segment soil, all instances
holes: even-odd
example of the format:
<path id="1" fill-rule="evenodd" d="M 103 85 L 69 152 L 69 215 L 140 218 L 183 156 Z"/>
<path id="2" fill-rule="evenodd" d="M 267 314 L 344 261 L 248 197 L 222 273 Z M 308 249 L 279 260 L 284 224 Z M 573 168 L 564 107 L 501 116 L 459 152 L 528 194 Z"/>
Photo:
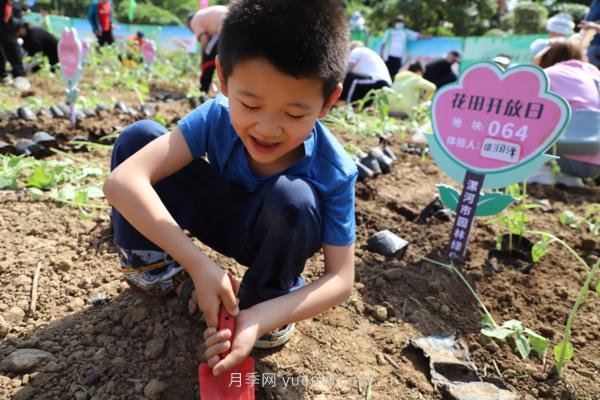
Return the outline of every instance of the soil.
<path id="1" fill-rule="evenodd" d="M 392 144 L 398 158 L 391 173 L 357 184 L 356 282 L 350 299 L 324 314 L 298 324 L 291 341 L 280 350 L 254 350 L 258 378 L 276 378 L 276 383 L 257 386 L 257 399 L 364 399 L 371 380 L 372 399 L 443 399 L 430 382 L 427 371 L 404 352 L 408 340 L 443 333 L 454 333 L 465 343 L 481 375 L 498 376 L 524 399 L 600 399 L 600 299 L 590 293 L 573 324 L 574 359 L 567 365 L 559 379 L 554 372 L 551 351 L 543 358 L 534 355 L 522 361 L 512 341 L 494 342 L 479 336 L 481 313 L 477 303 L 460 280 L 445 269 L 422 260 L 423 256 L 442 261 L 452 223 L 434 218 L 424 225 L 417 222 L 418 213 L 434 198 L 436 183 L 451 183 L 431 159 L 399 152 L 404 141 L 398 140 Z M 48 358 L 23 372 L 0 368 L 0 399 L 198 399 L 197 367 L 203 359 L 202 326 L 183 317 L 177 297 L 151 298 L 132 292 L 121 280 L 107 211 L 95 211 L 91 220 L 81 219 L 78 210 L 50 202 L 33 202 L 24 192 L 1 191 L 0 200 L 0 310 L 8 331 L 0 344 L 0 361 L 17 349 L 38 349 L 49 353 Z M 492 266 L 487 258 L 501 230 L 487 219 L 477 219 L 462 270 L 499 323 L 514 318 L 558 344 L 562 337 L 563 327 L 586 273 L 566 250 L 554 244 L 547 255 L 526 274 L 501 259 Z M 599 258 L 600 242 L 583 228 L 569 228 L 559 224 L 559 213 L 568 209 L 581 216 L 589 204 L 600 203 L 600 187 L 552 188 L 534 185 L 529 187 L 530 201 L 548 199 L 550 210 L 532 209 L 530 229 L 551 232 L 571 245 L 590 264 Z M 31 123 L 17 120 L 0 122 L 0 139 L 11 141 L 44 130 L 65 140 L 88 132 L 110 131 L 134 121 L 132 117 L 111 111 L 82 121 L 78 128 L 71 128 L 66 120 L 40 119 Z M 399 259 L 369 252 L 365 241 L 373 234 L 386 228 L 410 242 L 407 253 Z M 169 123 L 190 111 L 186 100 L 154 104 Z M 307 261 L 304 275 L 308 281 L 317 279 L 323 270 L 323 256 L 319 253 Z M 245 268 L 199 244 L 216 262 L 240 277 Z M 359 138 L 340 133 L 340 140 L 367 149 L 377 144 L 376 138 Z M 40 267 L 36 313 L 29 312 L 34 271 Z M 97 151 L 77 155 L 108 166 L 109 151 Z M 117 98 L 128 103 L 134 98 Z"/>

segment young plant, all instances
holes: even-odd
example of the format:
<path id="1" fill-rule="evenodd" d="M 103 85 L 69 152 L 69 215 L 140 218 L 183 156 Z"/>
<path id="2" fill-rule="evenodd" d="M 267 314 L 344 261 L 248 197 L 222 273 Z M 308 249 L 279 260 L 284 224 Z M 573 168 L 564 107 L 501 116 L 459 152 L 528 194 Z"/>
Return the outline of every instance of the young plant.
<path id="1" fill-rule="evenodd" d="M 561 244 L 566 250 L 572 254 L 585 269 L 587 273 L 583 284 L 580 289 L 574 304 L 570 312 L 564 329 L 562 341 L 554 346 L 553 352 L 556 362 L 556 369 L 559 376 L 566 362 L 572 359 L 574 355 L 574 350 L 570 340 L 572 332 L 572 327 L 576 314 L 580 307 L 587 298 L 589 293 L 589 288 L 593 279 L 597 276 L 600 269 L 600 260 L 596 261 L 593 267 L 589 266 L 582 257 L 577 254 L 568 244 L 555 236 L 545 232 L 532 231 L 528 233 L 540 235 L 545 240 L 546 246 L 554 242 Z M 596 285 L 596 294 L 600 297 L 600 279 Z"/>
<path id="2" fill-rule="evenodd" d="M 93 201 L 104 197 L 100 185 L 107 174 L 106 170 L 98 165 L 91 164 L 69 155 L 70 159 L 60 160 L 37 160 L 31 157 L 4 155 L 0 155 L 0 189 L 9 189 L 13 190 L 24 189 L 33 200 L 43 200 L 47 198 L 58 202 L 79 208 L 83 215 L 86 208 L 102 209 L 109 207 L 105 205 Z"/>
<path id="3" fill-rule="evenodd" d="M 559 217 L 561 224 L 570 226 L 570 227 L 574 228 L 580 225 L 585 225 L 586 227 L 592 235 L 596 236 L 600 235 L 600 204 L 591 204 L 586 208 L 585 213 L 583 217 L 577 215 L 570 210 L 566 210 L 561 213 Z"/>
<path id="4" fill-rule="evenodd" d="M 464 284 L 477 301 L 482 309 L 484 316 L 481 323 L 483 327 L 480 332 L 485 336 L 500 340 L 504 340 L 509 337 L 513 337 L 515 341 L 517 349 L 523 359 L 527 359 L 532 349 L 541 357 L 545 354 L 549 345 L 549 340 L 536 332 L 528 328 L 524 328 L 521 322 L 514 319 L 507 321 L 500 325 L 495 321 L 485 305 L 459 270 L 452 264 L 446 264 L 424 257 L 421 258 L 435 265 L 444 267 L 451 272 L 455 273 Z"/>

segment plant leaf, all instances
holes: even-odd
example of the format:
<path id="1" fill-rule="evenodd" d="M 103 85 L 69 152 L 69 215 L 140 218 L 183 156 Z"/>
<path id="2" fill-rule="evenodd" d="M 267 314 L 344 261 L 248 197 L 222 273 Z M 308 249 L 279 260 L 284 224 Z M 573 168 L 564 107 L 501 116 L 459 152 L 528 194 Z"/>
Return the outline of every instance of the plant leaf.
<path id="1" fill-rule="evenodd" d="M 529 352 L 530 354 L 531 349 L 530 345 L 525 335 L 521 334 L 517 334 L 515 337 L 516 346 L 522 358 L 524 359 L 528 358 Z"/>
<path id="2" fill-rule="evenodd" d="M 104 198 L 104 194 L 102 190 L 98 187 L 94 186 L 88 186 L 80 189 L 80 190 L 84 191 L 87 197 L 87 199 Z"/>
<path id="3" fill-rule="evenodd" d="M 600 278 L 596 284 L 596 286 L 595 290 L 597 295 L 600 296 Z"/>
<path id="4" fill-rule="evenodd" d="M 44 193 L 41 189 L 33 187 L 27 189 L 27 193 L 31 199 L 36 200 L 36 201 L 40 200 L 44 197 Z"/>
<path id="5" fill-rule="evenodd" d="M 499 327 L 495 328 L 482 328 L 480 332 L 485 336 L 494 338 L 496 339 L 503 340 L 507 337 L 515 333 L 513 332 L 515 331 L 502 327 Z"/>
<path id="6" fill-rule="evenodd" d="M 545 235 L 541 240 L 537 241 L 533 246 L 531 250 L 531 254 L 533 262 L 536 263 L 542 259 L 547 253 L 548 245 L 548 239 Z"/>
<path id="7" fill-rule="evenodd" d="M 562 225 L 570 225 L 574 223 L 575 221 L 575 216 L 573 212 L 569 210 L 565 210 L 560 214 L 559 219 Z"/>
<path id="8" fill-rule="evenodd" d="M 510 195 L 500 193 L 500 192 L 481 193 L 478 203 L 475 215 L 481 217 L 490 216 L 495 215 L 506 209 L 509 205 L 518 200 L 518 199 Z"/>
<path id="9" fill-rule="evenodd" d="M 529 343 L 534 351 L 539 355 L 542 356 L 545 354 L 549 345 L 549 340 L 529 328 L 525 328 L 524 331 L 527 334 Z"/>
<path id="10" fill-rule="evenodd" d="M 503 323 L 501 327 L 507 329 L 514 331 L 521 331 L 523 330 L 521 321 L 513 319 Z"/>
<path id="11" fill-rule="evenodd" d="M 486 328 L 491 327 L 493 327 L 493 321 L 489 315 L 488 314 L 484 314 L 484 315 L 480 323 L 481 323 L 482 326 Z"/>
<path id="12" fill-rule="evenodd" d="M 440 198 L 445 207 L 449 208 L 452 211 L 456 211 L 458 205 L 460 194 L 458 190 L 451 186 L 443 184 L 438 184 L 437 187 L 440 194 Z"/>
<path id="13" fill-rule="evenodd" d="M 572 359 L 574 354 L 574 350 L 572 344 L 569 342 L 564 342 L 564 341 L 554 346 L 554 355 L 557 362 L 559 361 L 562 355 L 564 355 L 564 361 L 568 361 Z"/>
<path id="14" fill-rule="evenodd" d="M 56 194 L 56 196 L 57 200 L 62 201 L 72 201 L 75 196 L 75 187 L 71 185 L 66 185 L 62 187 L 61 187 Z"/>
<path id="15" fill-rule="evenodd" d="M 39 166 L 34 166 L 32 173 L 29 177 L 26 182 L 27 186 L 33 187 L 41 189 L 47 188 L 50 184 L 52 180 L 52 176 L 45 171 L 43 167 Z"/>

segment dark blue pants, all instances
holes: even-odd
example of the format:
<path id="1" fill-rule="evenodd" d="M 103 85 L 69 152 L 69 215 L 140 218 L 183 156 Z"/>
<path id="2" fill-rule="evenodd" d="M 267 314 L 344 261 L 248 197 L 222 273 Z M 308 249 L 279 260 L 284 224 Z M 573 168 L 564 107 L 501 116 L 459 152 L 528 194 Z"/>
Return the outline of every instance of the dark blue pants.
<path id="1" fill-rule="evenodd" d="M 321 223 L 320 206 L 317 194 L 311 185 L 302 179 L 288 175 L 276 176 L 269 180 L 255 192 L 249 193 L 236 185 L 224 180 L 216 169 L 203 159 L 197 159 L 176 173 L 156 183 L 154 187 L 163 202 L 182 229 L 186 229 L 206 245 L 227 256 L 235 258 L 240 264 L 249 267 L 242 281 L 239 295 L 241 308 L 246 308 L 266 300 L 277 297 L 302 286 L 304 282 L 301 276 L 306 260 L 321 247 Z M 167 132 L 165 128 L 153 121 L 138 121 L 125 129 L 115 143 L 111 164 L 112 169 L 154 139 Z M 119 212 L 113 209 L 112 219 L 117 246 L 126 249 L 161 250 L 131 226 Z"/>

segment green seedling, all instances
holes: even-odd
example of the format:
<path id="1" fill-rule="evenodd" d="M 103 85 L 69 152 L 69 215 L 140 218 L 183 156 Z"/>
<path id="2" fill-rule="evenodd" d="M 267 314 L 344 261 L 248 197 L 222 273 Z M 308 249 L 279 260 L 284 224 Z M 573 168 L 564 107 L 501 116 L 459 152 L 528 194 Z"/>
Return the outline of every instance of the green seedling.
<path id="1" fill-rule="evenodd" d="M 561 224 L 571 226 L 569 227 L 575 228 L 580 225 L 584 225 L 593 236 L 600 236 L 600 204 L 591 204 L 586 208 L 584 216 L 579 216 L 569 210 L 566 210 L 561 213 L 559 217 Z"/>
<path id="2" fill-rule="evenodd" d="M 542 357 L 545 353 L 549 344 L 549 340 L 541 335 L 530 329 L 523 327 L 521 321 L 515 320 L 509 320 L 500 325 L 496 322 L 483 302 L 459 270 L 452 264 L 447 264 L 424 257 L 421 258 L 435 265 L 440 266 L 457 275 L 480 305 L 484 315 L 482 322 L 481 334 L 485 336 L 500 340 L 504 340 L 509 337 L 513 337 L 515 341 L 517 349 L 523 359 L 527 358 L 532 349 Z"/>
<path id="3" fill-rule="evenodd" d="M 597 276 L 600 269 L 600 259 L 595 263 L 593 267 L 589 266 L 584 259 L 575 252 L 572 247 L 562 240 L 551 234 L 545 232 L 531 231 L 528 233 L 539 235 L 546 241 L 546 246 L 555 242 L 560 244 L 570 253 L 571 253 L 586 270 L 586 277 L 583 284 L 580 289 L 574 304 L 569 314 L 563 334 L 563 339 L 559 344 L 555 345 L 553 350 L 556 363 L 556 369 L 558 374 L 560 374 L 566 362 L 572 359 L 574 355 L 574 349 L 570 340 L 572 332 L 572 327 L 576 314 L 580 307 L 587 298 L 589 293 L 589 288 L 593 279 Z M 595 288 L 597 296 L 600 296 L 600 281 L 598 281 Z"/>
<path id="4" fill-rule="evenodd" d="M 70 155 L 65 160 L 37 160 L 31 157 L 4 155 L 0 155 L 0 189 L 9 189 L 13 190 L 24 189 L 33 200 L 41 201 L 48 199 L 79 208 L 85 214 L 85 208 L 103 209 L 109 207 L 104 204 L 97 203 L 96 200 L 104 197 L 100 186 L 107 174 L 105 168 L 86 162 Z"/>

